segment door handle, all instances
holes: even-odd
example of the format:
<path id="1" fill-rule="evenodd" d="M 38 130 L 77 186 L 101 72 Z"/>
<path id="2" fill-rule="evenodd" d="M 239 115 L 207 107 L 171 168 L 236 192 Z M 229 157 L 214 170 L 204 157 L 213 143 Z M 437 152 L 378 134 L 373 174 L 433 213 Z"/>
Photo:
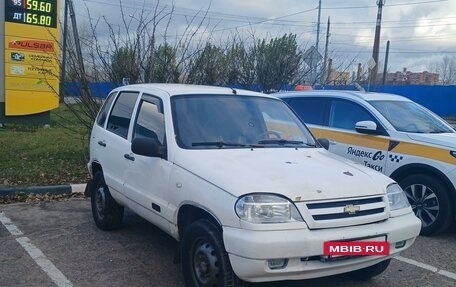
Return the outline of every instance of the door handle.
<path id="1" fill-rule="evenodd" d="M 106 143 L 103 141 L 98 141 L 98 145 L 103 146 L 101 147 L 106 147 Z"/>
<path id="2" fill-rule="evenodd" d="M 128 159 L 129 160 L 134 161 L 135 160 L 134 156 L 133 156 L 130 154 L 124 154 L 124 158 Z"/>

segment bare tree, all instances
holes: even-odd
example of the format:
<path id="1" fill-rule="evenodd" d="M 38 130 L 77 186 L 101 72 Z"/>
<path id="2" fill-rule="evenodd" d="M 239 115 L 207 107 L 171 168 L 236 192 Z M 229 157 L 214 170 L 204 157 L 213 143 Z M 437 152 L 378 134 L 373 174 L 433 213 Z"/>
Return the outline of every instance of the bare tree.
<path id="1" fill-rule="evenodd" d="M 174 5 L 159 5 L 160 1 L 150 10 L 145 8 L 134 15 L 126 15 L 120 0 L 121 20 L 120 25 L 111 23 L 104 17 L 93 19 L 88 8 L 89 22 L 80 38 L 84 56 L 85 74 L 77 68 L 77 53 L 71 48 L 66 56 L 71 67 L 65 80 L 71 83 L 70 89 L 66 89 L 64 93 L 73 95 L 77 105 L 68 105 L 89 131 L 103 100 L 100 94 L 91 89 L 85 89 L 79 83 L 86 81 L 92 83 L 107 82 L 112 88 L 121 84 L 124 78 L 128 78 L 131 83 L 150 82 L 207 84 L 212 85 L 237 85 L 248 89 L 259 88 L 266 92 L 282 89 L 284 85 L 292 85 L 302 82 L 311 74 L 315 77 L 307 82 L 313 84 L 322 76 L 313 73 L 303 60 L 304 47 L 298 47 L 296 34 L 288 34 L 260 39 L 252 29 L 246 38 L 237 32 L 214 44 L 214 25 L 211 30 L 207 16 L 209 9 L 199 11 L 192 17 L 187 17 L 183 30 L 178 32 L 174 29 Z M 337 67 L 348 69 L 349 64 L 343 67 L 345 61 L 340 61 Z M 318 72 L 324 69 L 316 67 Z"/>
<path id="2" fill-rule="evenodd" d="M 456 82 L 456 57 L 452 57 L 444 56 L 442 60 L 438 62 L 431 65 L 430 70 L 435 73 L 439 74 L 439 80 L 442 85 L 446 85 L 455 84 Z"/>

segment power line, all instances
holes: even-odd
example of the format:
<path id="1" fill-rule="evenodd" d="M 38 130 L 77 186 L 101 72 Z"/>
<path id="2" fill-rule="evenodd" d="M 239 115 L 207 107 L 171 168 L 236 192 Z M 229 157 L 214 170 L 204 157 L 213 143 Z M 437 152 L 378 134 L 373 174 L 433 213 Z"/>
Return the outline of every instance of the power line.
<path id="1" fill-rule="evenodd" d="M 322 6 L 322 9 L 327 10 L 337 10 L 356 9 L 360 9 L 375 8 L 378 6 L 372 5 L 369 5 L 365 6 L 351 6 L 331 7 L 327 7 L 323 8 Z M 407 6 L 425 4 L 442 2 L 446 2 L 449 0 L 433 0 L 431 1 L 411 2 L 407 3 L 389 4 L 388 5 L 389 7 L 396 6 Z"/>
<path id="2" fill-rule="evenodd" d="M 216 31 L 223 31 L 245 27 L 259 24 L 268 23 L 269 25 L 291 27 L 310 27 L 317 24 L 315 21 L 303 21 L 283 20 L 286 18 L 313 11 L 317 9 L 317 8 L 310 9 L 273 18 L 263 18 L 259 17 L 225 13 L 208 11 L 208 15 L 216 15 L 227 16 L 225 17 L 216 17 L 212 16 L 208 19 L 217 20 L 243 22 L 247 24 L 234 26 L 232 27 L 219 29 Z M 383 26 L 383 28 L 389 28 L 393 29 L 400 28 L 415 28 L 416 25 L 411 26 L 416 20 L 383 21 L 383 23 L 403 23 L 412 22 L 409 26 Z M 345 25 L 349 25 L 352 27 L 338 27 L 335 29 L 353 29 L 353 26 L 362 27 L 356 24 L 371 24 L 376 22 L 368 21 L 362 22 L 334 22 L 334 24 Z M 398 6 L 420 4 L 426 3 L 443 2 L 448 0 L 435 0 L 433 1 L 427 1 L 397 4 L 391 4 L 387 6 Z M 120 3 L 106 2 L 95 0 L 81 0 L 85 2 L 108 5 L 120 7 Z M 177 16 L 201 18 L 207 17 L 202 15 L 174 12 L 173 14 Z M 152 9 L 122 3 L 122 7 L 125 7 L 133 9 L 141 9 L 153 11 Z M 176 11 L 180 10 L 193 11 L 200 14 L 203 10 L 194 10 L 196 9 L 174 7 Z M 420 27 L 427 27 L 448 25 L 448 23 L 444 23 L 440 24 L 436 23 L 430 24 L 421 24 Z M 430 21 L 435 20 L 443 21 L 446 19 L 454 19 L 455 17 L 448 17 L 446 18 L 437 18 L 425 19 Z M 162 6 L 161 8 L 169 7 L 170 10 L 172 6 L 166 5 Z M 374 6 L 361 6 L 364 7 L 376 7 Z M 302 23 L 300 24 L 291 24 L 293 23 Z"/>
<path id="3" fill-rule="evenodd" d="M 426 50 L 416 50 L 410 49 L 390 48 L 390 53 L 402 54 L 409 53 L 428 53 L 426 54 L 441 53 L 456 54 L 456 51 L 440 51 L 432 50 L 434 51 Z M 364 53 L 371 53 L 370 47 L 362 45 L 359 45 L 351 43 L 336 42 L 331 44 L 347 46 L 360 47 L 364 49 L 365 50 L 360 50 L 355 52 Z M 336 50 L 339 52 L 349 53 L 353 53 L 355 51 L 351 50 L 346 50 L 348 51 L 340 50 Z"/>
<path id="4" fill-rule="evenodd" d="M 207 12 L 208 15 L 212 15 L 211 18 L 216 19 L 230 21 L 238 21 L 240 20 L 246 22 L 265 22 L 273 20 L 278 20 L 312 11 L 318 8 L 312 8 L 304 11 L 300 11 L 282 16 L 272 18 L 268 18 L 252 16 L 235 14 L 224 13 L 220 12 L 208 11 Z M 172 9 L 176 12 L 172 13 L 175 15 L 187 17 L 195 17 L 199 13 L 206 12 L 205 8 L 200 10 L 188 8 L 183 8 L 175 6 L 167 5 L 159 5 L 160 9 L 164 9 L 168 8 L 170 10 Z M 121 3 L 106 2 L 97 0 L 83 0 L 81 1 L 86 2 L 120 7 Z M 132 5 L 126 4 L 122 2 L 122 7 L 138 10 L 152 11 L 154 10 L 143 5 L 140 6 L 140 7 Z M 178 12 L 180 11 L 192 11 L 188 13 Z"/>

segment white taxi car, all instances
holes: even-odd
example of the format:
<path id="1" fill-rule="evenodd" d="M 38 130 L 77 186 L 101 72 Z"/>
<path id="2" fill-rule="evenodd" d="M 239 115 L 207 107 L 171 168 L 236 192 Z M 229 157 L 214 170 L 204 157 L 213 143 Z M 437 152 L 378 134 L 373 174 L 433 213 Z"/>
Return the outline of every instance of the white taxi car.
<path id="1" fill-rule="evenodd" d="M 112 230 L 121 226 L 125 206 L 157 226 L 177 240 L 186 286 L 242 286 L 245 281 L 252 282 L 311 278 L 349 272 L 355 277 L 366 279 L 381 273 L 387 268 L 391 258 L 410 247 L 419 233 L 421 224 L 418 218 L 414 215 L 403 191 L 398 184 L 386 176 L 342 158 L 338 160 L 316 142 L 310 132 L 282 100 L 263 94 L 236 89 L 186 85 L 145 84 L 126 86 L 113 90 L 100 111 L 92 130 L 88 168 L 92 178 L 87 186 L 87 195 L 91 196 L 92 212 L 96 226 L 104 230 Z"/>
<path id="2" fill-rule="evenodd" d="M 300 92 L 286 92 L 274 94 L 288 103 L 307 125 L 315 136 L 325 143 L 329 151 L 352 160 L 389 176 L 399 183 L 405 191 L 415 213 L 422 220 L 422 234 L 427 235 L 437 234 L 446 230 L 454 220 L 456 201 L 456 133 L 453 127 L 427 109 L 406 98 L 391 94 L 333 90 L 317 90 Z"/>

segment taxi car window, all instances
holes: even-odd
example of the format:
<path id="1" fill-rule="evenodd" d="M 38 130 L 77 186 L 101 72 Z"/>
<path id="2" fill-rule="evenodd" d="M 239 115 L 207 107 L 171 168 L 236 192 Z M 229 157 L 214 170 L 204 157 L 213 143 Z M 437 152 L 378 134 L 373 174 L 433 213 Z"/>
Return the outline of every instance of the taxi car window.
<path id="1" fill-rule="evenodd" d="M 307 124 L 323 125 L 327 125 L 327 121 L 325 119 L 327 118 L 328 100 L 325 98 L 319 98 L 308 97 L 304 98 L 300 98 L 284 99 L 294 110 L 303 121 Z"/>
<path id="2" fill-rule="evenodd" d="M 112 106 L 112 102 L 114 101 L 115 97 L 116 94 L 117 96 L 117 92 L 112 92 L 114 93 L 109 94 L 104 103 L 102 106 L 96 121 L 99 126 L 103 127 L 105 123 L 107 116 L 109 112 L 110 107 Z"/>
<path id="3" fill-rule="evenodd" d="M 415 133 L 452 133 L 455 131 L 432 113 L 414 102 L 402 101 L 371 101 L 370 103 L 392 124 L 397 131 Z"/>
<path id="4" fill-rule="evenodd" d="M 378 122 L 366 109 L 355 103 L 348 101 L 335 99 L 332 102 L 330 113 L 329 124 L 330 127 L 356 131 L 355 126 L 357 122 L 362 121 L 371 121 L 375 122 L 379 126 L 380 126 Z"/>
<path id="5" fill-rule="evenodd" d="M 138 92 L 121 92 L 117 98 L 115 102 L 108 120 L 107 126 L 107 130 L 112 132 L 126 139 L 128 134 L 129 127 L 133 110 L 137 99 L 139 94 Z"/>
<path id="6" fill-rule="evenodd" d="M 165 128 L 164 115 L 161 108 L 161 104 L 158 99 L 152 100 L 142 100 L 140 104 L 137 119 L 134 128 L 134 132 L 133 138 L 140 137 L 150 138 L 156 140 L 160 145 L 164 145 L 165 139 Z"/>

